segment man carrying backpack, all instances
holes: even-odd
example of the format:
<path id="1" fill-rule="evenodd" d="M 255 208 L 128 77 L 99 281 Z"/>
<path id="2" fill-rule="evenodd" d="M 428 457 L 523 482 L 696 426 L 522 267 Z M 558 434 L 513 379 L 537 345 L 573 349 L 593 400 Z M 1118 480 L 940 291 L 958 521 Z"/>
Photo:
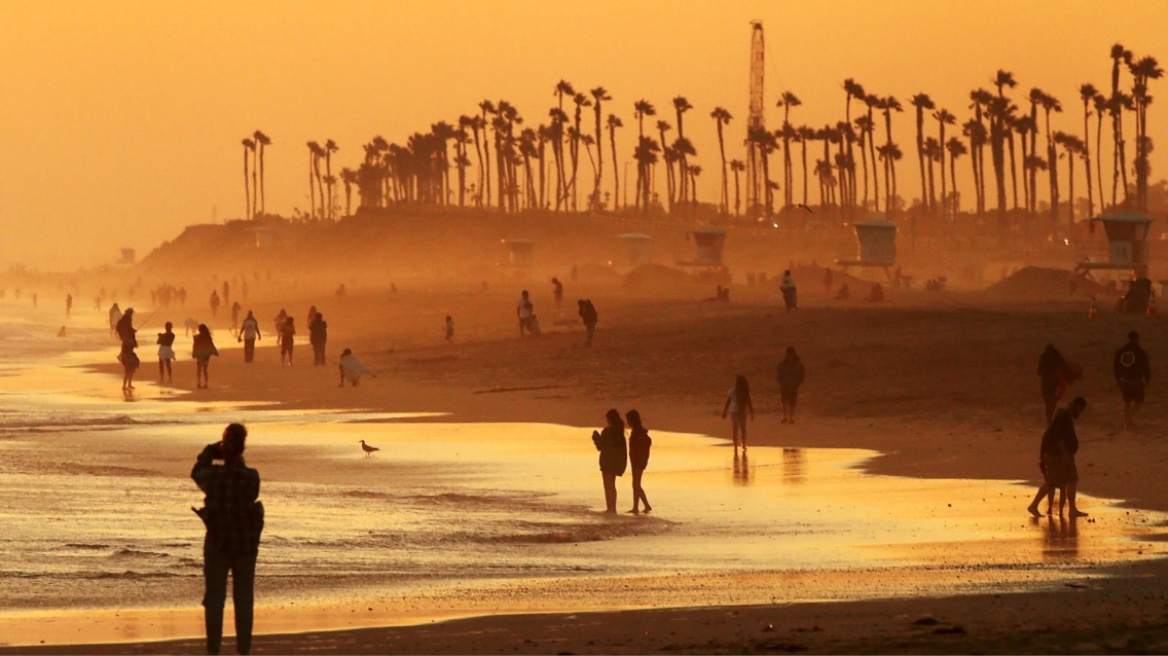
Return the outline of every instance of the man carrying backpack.
<path id="1" fill-rule="evenodd" d="M 587 335 L 586 347 L 590 347 L 592 342 L 596 325 L 598 321 L 598 314 L 591 300 L 587 299 L 578 300 L 579 314 L 582 319 L 586 329 Z"/>

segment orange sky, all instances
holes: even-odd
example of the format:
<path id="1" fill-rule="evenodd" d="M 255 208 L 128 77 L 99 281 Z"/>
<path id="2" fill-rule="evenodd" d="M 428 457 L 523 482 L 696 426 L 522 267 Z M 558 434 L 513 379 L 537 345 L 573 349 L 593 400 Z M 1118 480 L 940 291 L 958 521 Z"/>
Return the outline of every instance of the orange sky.
<path id="1" fill-rule="evenodd" d="M 582 89 L 604 85 L 615 99 L 605 110 L 622 116 L 627 127 L 617 135 L 622 159 L 629 159 L 633 144 L 632 102 L 644 96 L 663 110 L 675 95 L 685 95 L 695 107 L 685 121 L 704 170 L 699 199 L 716 201 L 718 158 L 711 108 L 722 104 L 735 116 L 727 146 L 740 143 L 746 111 L 750 19 L 764 20 L 768 44 L 767 99 L 772 127 L 777 127 L 776 95 L 791 89 L 805 102 L 792 121 L 820 125 L 843 117 L 842 79 L 853 76 L 871 92 L 907 99 L 922 90 L 965 121 L 968 90 L 988 84 L 996 68 L 1011 70 L 1020 81 L 1019 98 L 1035 85 L 1060 98 L 1068 111 L 1058 118 L 1057 130 L 1082 132 L 1078 84 L 1109 85 L 1108 48 L 1114 41 L 1168 64 L 1162 32 L 1168 21 L 1168 3 L 1157 0 L 1112 2 L 1076 0 L 880 0 L 693 1 L 675 2 L 497 0 L 490 2 L 383 1 L 315 2 L 303 0 L 258 1 L 0 0 L 0 133 L 6 154 L 0 196 L 5 238 L 0 243 L 0 268 L 19 263 L 57 270 L 112 261 L 122 245 L 148 250 L 189 224 L 238 217 L 244 212 L 240 139 L 259 127 L 276 142 L 267 152 L 267 208 L 285 214 L 307 205 L 307 141 L 333 138 L 341 147 L 333 168 L 358 164 L 363 143 L 377 133 L 394 142 L 441 119 L 453 122 L 485 98 L 510 100 L 532 124 L 544 120 L 555 82 L 563 77 Z M 913 117 L 910 111 L 895 118 L 895 137 L 906 153 L 899 174 L 902 196 L 917 196 Z M 1160 148 L 1153 156 L 1153 180 L 1166 176 L 1168 118 L 1156 102 L 1149 110 L 1150 131 Z M 1155 97 L 1168 87 L 1164 79 L 1151 87 Z"/>

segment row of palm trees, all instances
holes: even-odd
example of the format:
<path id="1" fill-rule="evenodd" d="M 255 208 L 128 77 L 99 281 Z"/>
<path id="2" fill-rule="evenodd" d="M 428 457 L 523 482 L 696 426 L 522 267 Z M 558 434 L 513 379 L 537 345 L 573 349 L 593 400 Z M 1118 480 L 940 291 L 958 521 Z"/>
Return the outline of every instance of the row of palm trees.
<path id="1" fill-rule="evenodd" d="M 1060 160 L 1067 168 L 1068 219 L 1074 221 L 1074 160 L 1083 159 L 1087 185 L 1087 213 L 1107 204 L 1103 174 L 1103 124 L 1109 118 L 1112 148 L 1110 205 L 1146 211 L 1151 141 L 1147 134 L 1148 83 L 1164 74 L 1154 57 L 1138 57 L 1119 44 L 1113 46 L 1110 93 L 1106 95 L 1089 83 L 1078 88 L 1083 108 L 1083 134 L 1052 130 L 1050 114 L 1064 111 L 1060 99 L 1036 87 L 1019 100 L 1010 95 L 1018 85 L 1012 73 L 999 69 L 991 80 L 991 87 L 971 90 L 966 121 L 920 92 L 907 101 L 915 114 L 915 141 L 921 196 L 913 211 L 934 220 L 949 220 L 959 212 L 961 197 L 957 187 L 957 161 L 968 154 L 973 178 L 972 211 L 982 217 L 989 211 L 988 180 L 993 177 L 993 206 L 1000 218 L 1013 211 L 1039 215 L 1038 178 L 1045 173 L 1051 220 L 1061 221 Z M 377 136 L 364 145 L 364 159 L 358 168 L 340 171 L 350 215 L 352 187 L 357 187 L 361 206 L 378 207 L 404 203 L 490 207 L 509 212 L 533 209 L 580 212 L 580 186 L 585 155 L 592 175 L 583 210 L 622 209 L 617 131 L 625 126 L 618 115 L 604 112 L 613 99 L 604 86 L 582 92 L 563 79 L 553 89 L 554 102 L 539 125 L 531 127 L 511 102 L 484 100 L 453 124 L 441 120 L 397 145 Z M 819 127 L 792 124 L 792 113 L 803 104 L 792 91 L 781 92 L 777 104 L 784 116 L 777 131 L 751 124 L 742 144 L 757 157 L 726 159 L 726 131 L 734 116 L 719 106 L 709 112 L 717 133 L 720 163 L 719 212 L 761 218 L 773 216 L 779 189 L 783 208 L 810 205 L 809 182 L 813 175 L 818 181 L 818 205 L 836 208 L 845 220 L 870 211 L 889 215 L 907 208 L 899 195 L 897 169 L 906 154 L 893 139 L 893 117 L 906 109 L 895 96 L 872 93 L 854 79 L 843 80 L 844 103 L 842 119 Z M 632 154 L 636 172 L 630 211 L 687 212 L 698 206 L 697 179 L 702 172 L 693 143 L 685 134 L 685 118 L 694 107 L 683 95 L 670 101 L 676 128 L 645 98 L 632 103 L 637 135 Z M 323 144 L 308 142 L 311 217 L 335 219 L 331 156 L 339 147 L 330 139 Z M 249 215 L 263 212 L 263 147 L 271 142 L 258 131 L 244 142 Z M 1125 116 L 1135 121 L 1134 192 L 1129 194 Z M 740 176 L 748 172 L 747 198 L 758 200 L 743 209 Z M 606 161 L 612 169 L 612 195 L 602 192 Z M 781 151 L 782 178 L 772 174 L 771 156 Z M 664 196 L 657 194 L 657 167 L 664 163 Z M 1090 147 L 1091 118 L 1095 119 L 1095 146 Z M 801 186 L 796 187 L 796 163 L 802 168 Z M 734 178 L 733 204 L 730 195 L 730 175 Z M 1125 71 L 1131 87 L 1121 88 Z M 646 119 L 657 121 L 646 132 Z M 452 187 L 451 168 L 458 178 Z M 990 171 L 985 164 L 988 146 Z"/>
<path id="2" fill-rule="evenodd" d="M 264 148 L 272 144 L 270 138 L 260 130 L 256 130 L 250 137 L 245 137 L 242 141 L 244 160 L 245 200 L 246 216 L 251 217 L 262 216 L 266 210 L 266 198 L 264 184 Z"/>

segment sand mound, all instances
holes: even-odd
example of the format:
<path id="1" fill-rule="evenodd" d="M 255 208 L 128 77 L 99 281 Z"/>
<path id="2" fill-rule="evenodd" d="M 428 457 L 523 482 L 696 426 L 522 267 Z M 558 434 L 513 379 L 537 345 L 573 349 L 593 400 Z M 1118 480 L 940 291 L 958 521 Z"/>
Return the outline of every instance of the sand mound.
<path id="1" fill-rule="evenodd" d="M 592 264 L 582 264 L 577 266 L 576 273 L 576 278 L 579 282 L 593 284 L 603 284 L 618 285 L 623 281 L 623 277 L 611 267 L 602 265 Z"/>
<path id="2" fill-rule="evenodd" d="M 1041 299 L 1054 300 L 1070 297 L 1102 296 L 1111 294 L 1111 289 L 1090 280 L 1079 278 L 1072 285 L 1072 272 L 1067 270 L 1037 267 L 1032 266 L 1023 268 L 999 282 L 987 288 L 986 292 L 997 296 L 1021 299 Z"/>
<path id="3" fill-rule="evenodd" d="M 645 285 L 659 286 L 664 285 L 691 285 L 696 281 L 684 271 L 659 264 L 646 264 L 637 267 L 626 275 L 625 284 L 630 286 Z"/>

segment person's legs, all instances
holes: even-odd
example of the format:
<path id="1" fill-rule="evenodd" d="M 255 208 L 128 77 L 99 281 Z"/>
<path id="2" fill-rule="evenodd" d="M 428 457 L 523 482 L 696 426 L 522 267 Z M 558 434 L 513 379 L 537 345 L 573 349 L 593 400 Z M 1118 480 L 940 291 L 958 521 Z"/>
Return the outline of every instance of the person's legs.
<path id="1" fill-rule="evenodd" d="M 1069 507 L 1069 517 L 1074 518 L 1087 516 L 1088 514 L 1079 510 L 1076 503 L 1076 496 L 1077 482 L 1071 482 L 1066 487 L 1066 496 Z"/>
<path id="2" fill-rule="evenodd" d="M 252 363 L 254 359 L 255 345 L 255 339 L 249 339 L 244 341 L 244 354 L 246 363 Z"/>
<path id="3" fill-rule="evenodd" d="M 616 508 L 617 500 L 617 493 L 615 481 L 616 475 L 602 472 L 603 481 L 606 501 L 606 512 L 613 513 L 617 512 Z"/>
<path id="4" fill-rule="evenodd" d="M 587 336 L 586 347 L 590 347 L 592 343 L 594 335 L 595 329 L 595 324 L 587 324 L 586 327 Z"/>
<path id="5" fill-rule="evenodd" d="M 168 358 L 165 362 L 165 366 L 167 375 L 167 382 L 172 382 L 173 378 L 172 367 L 172 359 Z"/>
<path id="6" fill-rule="evenodd" d="M 227 556 L 210 547 L 205 540 L 204 549 L 204 563 L 205 595 L 203 601 L 203 605 L 205 609 L 205 625 L 207 644 L 207 650 L 209 654 L 218 654 L 221 646 L 223 617 L 229 562 Z"/>
<path id="7" fill-rule="evenodd" d="M 650 512 L 652 508 L 648 500 L 642 484 L 644 469 L 640 470 L 634 470 L 633 475 L 634 475 L 635 495 L 639 495 L 639 497 L 643 506 L 643 512 Z M 635 505 L 636 498 L 634 502 Z"/>
<path id="8" fill-rule="evenodd" d="M 747 449 L 747 417 L 745 412 L 739 412 L 739 419 L 741 435 L 741 444 L 744 451 Z"/>
<path id="9" fill-rule="evenodd" d="M 643 470 L 632 469 L 632 480 L 633 506 L 630 512 L 634 513 L 634 514 L 639 512 L 639 503 L 642 495 L 641 482 Z"/>
<path id="10" fill-rule="evenodd" d="M 163 359 L 159 359 L 158 364 L 160 382 L 165 381 L 165 365 L 167 361 Z"/>
<path id="11" fill-rule="evenodd" d="M 235 621 L 237 653 L 242 654 L 248 654 L 251 646 L 254 610 L 254 580 L 257 554 L 253 553 L 235 556 L 232 560 L 233 596 L 233 608 Z"/>
<path id="12" fill-rule="evenodd" d="M 739 445 L 740 415 L 736 412 L 731 412 L 732 433 L 733 445 L 736 451 Z"/>
<path id="13" fill-rule="evenodd" d="M 1044 497 L 1048 495 L 1050 489 L 1044 482 L 1039 488 L 1032 502 L 1027 509 L 1034 517 L 1041 517 L 1042 515 L 1038 508 L 1039 504 Z"/>

